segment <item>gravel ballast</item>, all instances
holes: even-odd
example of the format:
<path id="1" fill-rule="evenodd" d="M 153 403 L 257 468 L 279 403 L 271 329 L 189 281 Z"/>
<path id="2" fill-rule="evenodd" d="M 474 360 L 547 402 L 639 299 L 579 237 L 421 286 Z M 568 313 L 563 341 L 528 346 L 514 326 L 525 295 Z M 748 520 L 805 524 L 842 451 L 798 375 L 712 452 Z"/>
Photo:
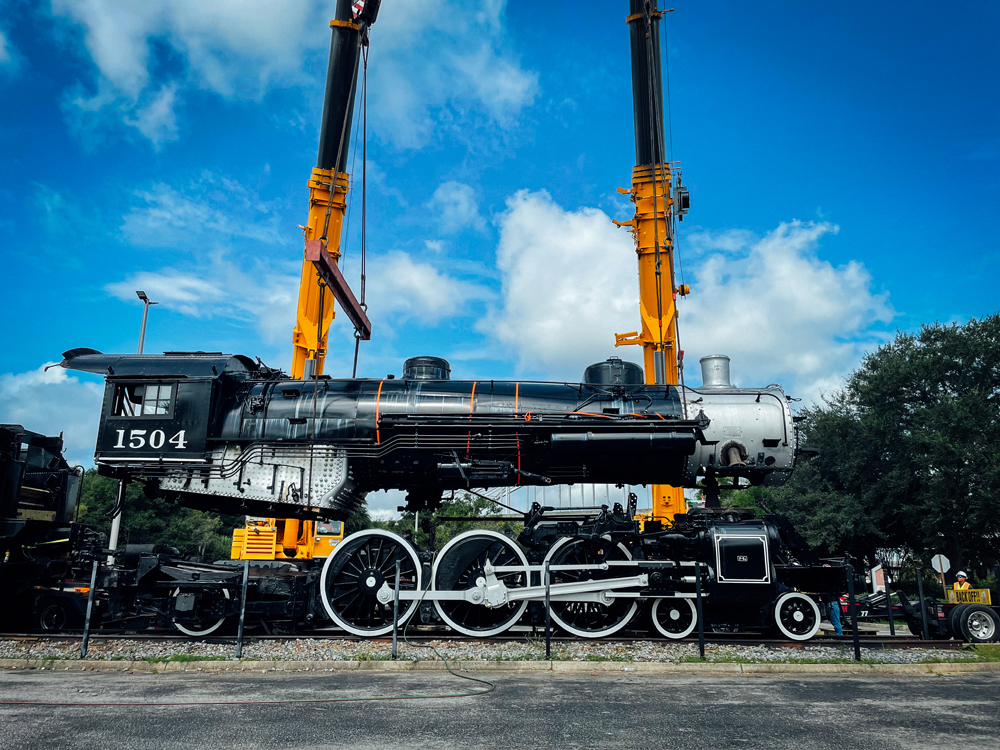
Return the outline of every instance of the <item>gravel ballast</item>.
<path id="1" fill-rule="evenodd" d="M 392 647 L 388 642 L 301 638 L 293 640 L 247 641 L 243 649 L 243 661 L 266 662 L 357 662 L 390 660 Z M 156 642 L 124 638 L 91 640 L 86 661 L 237 661 L 235 644 L 188 641 Z M 650 663 L 674 664 L 699 661 L 697 643 L 672 643 L 652 641 L 618 642 L 589 642 L 552 643 L 552 661 Z M 839 663 L 853 661 L 853 648 L 849 645 L 805 645 L 792 647 L 722 644 L 707 644 L 705 658 L 709 662 L 773 663 Z M 446 660 L 460 662 L 494 662 L 545 661 L 544 642 L 530 640 L 498 643 L 440 640 L 429 643 Z M 39 641 L 0 640 L 0 660 L 79 660 L 80 642 L 77 638 Z M 976 661 L 976 655 L 971 651 L 906 648 L 880 650 L 863 648 L 860 653 L 864 662 L 878 664 L 915 664 L 927 662 L 949 662 Z M 400 641 L 398 659 L 406 661 L 438 660 L 434 650 Z"/>

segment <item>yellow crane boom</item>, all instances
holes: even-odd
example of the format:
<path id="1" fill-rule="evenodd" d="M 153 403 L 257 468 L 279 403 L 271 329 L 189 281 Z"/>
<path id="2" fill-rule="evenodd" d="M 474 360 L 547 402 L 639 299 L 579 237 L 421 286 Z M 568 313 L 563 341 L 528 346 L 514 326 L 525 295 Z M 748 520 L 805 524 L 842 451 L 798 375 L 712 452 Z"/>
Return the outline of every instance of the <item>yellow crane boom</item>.
<path id="1" fill-rule="evenodd" d="M 341 238 L 351 177 L 346 170 L 359 68 L 369 29 L 377 17 L 380 0 L 337 0 L 334 19 L 329 23 L 332 34 L 317 161 L 308 181 L 309 203 L 307 224 L 302 227 L 305 242 L 293 339 L 292 378 L 309 379 L 323 374 L 329 328 L 335 315 L 334 300 L 338 301 L 353 324 L 359 339 L 370 339 L 371 326 L 363 307 L 353 295 L 338 266 L 341 255 Z M 234 531 L 231 558 L 236 559 L 309 559 L 326 556 L 343 537 L 343 523 L 328 524 L 290 518 L 248 518 L 245 527 Z"/>
<path id="2" fill-rule="evenodd" d="M 688 193 L 680 184 L 680 176 L 665 159 L 659 26 L 662 15 L 656 8 L 656 0 L 630 0 L 630 12 L 627 21 L 630 27 L 636 158 L 631 189 L 618 189 L 636 205 L 632 221 L 614 223 L 629 227 L 635 240 L 639 279 L 641 330 L 616 335 L 615 346 L 640 345 L 643 349 L 645 381 L 651 384 L 679 384 L 682 354 L 678 346 L 676 299 L 690 292 L 686 285 L 675 285 L 674 266 L 674 217 L 680 218 L 687 209 Z M 686 512 L 685 500 L 681 488 L 654 484 L 651 520 L 671 522 L 675 514 Z"/>

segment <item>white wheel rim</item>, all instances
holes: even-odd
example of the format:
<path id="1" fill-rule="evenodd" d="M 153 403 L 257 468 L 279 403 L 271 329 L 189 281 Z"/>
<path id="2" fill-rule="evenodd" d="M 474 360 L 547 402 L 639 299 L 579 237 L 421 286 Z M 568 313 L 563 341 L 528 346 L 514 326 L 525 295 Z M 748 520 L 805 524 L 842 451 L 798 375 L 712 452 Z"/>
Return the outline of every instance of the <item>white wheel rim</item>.
<path id="1" fill-rule="evenodd" d="M 567 632 L 578 637 L 590 639 L 602 638 L 613 634 L 625 627 L 633 618 L 638 608 L 638 601 L 633 599 L 632 605 L 627 614 L 621 621 L 610 627 L 599 631 L 589 631 L 576 628 L 565 622 L 558 614 L 554 608 L 550 610 L 552 620 L 561 628 Z M 545 562 L 549 562 L 557 551 L 568 544 L 584 540 L 578 537 L 563 537 L 552 546 L 544 559 Z M 627 560 L 632 560 L 631 554 L 623 544 L 619 543 L 618 547 L 625 555 Z M 544 587 L 544 579 L 542 583 Z"/>
<path id="2" fill-rule="evenodd" d="M 966 625 L 969 631 L 972 640 L 983 642 L 992 642 L 996 634 L 996 622 L 990 612 L 978 609 L 966 616 Z"/>
<path id="3" fill-rule="evenodd" d="M 347 554 L 348 542 L 364 536 L 382 536 L 398 542 L 410 557 L 415 567 L 418 591 L 422 590 L 422 568 L 413 548 L 405 539 L 391 532 L 379 529 L 367 529 L 350 534 L 336 546 L 324 564 L 320 582 L 321 596 L 325 610 L 335 624 L 351 634 L 366 637 L 378 637 L 392 632 L 392 623 L 380 628 L 365 629 L 356 627 L 339 616 L 330 604 L 327 584 L 329 572 L 338 553 Z M 399 625 L 405 623 L 419 607 L 415 600 L 404 610 L 405 602 L 400 601 Z"/>
<path id="4" fill-rule="evenodd" d="M 693 601 L 689 599 L 681 597 L 667 597 L 655 599 L 651 611 L 651 616 L 654 626 L 659 633 L 665 637 L 671 639 L 681 639 L 686 637 L 694 630 L 697 625 L 697 610 Z M 662 627 L 658 617 L 659 608 L 661 604 L 673 604 L 680 607 L 680 602 L 685 603 L 690 609 L 692 616 L 692 620 L 689 626 L 681 632 L 671 632 Z"/>
<path id="5" fill-rule="evenodd" d="M 775 622 L 780 632 L 788 638 L 792 640 L 801 641 L 809 640 L 818 632 L 821 620 L 819 609 L 815 602 L 812 598 L 798 592 L 788 592 L 780 597 L 774 605 L 773 612 Z M 781 609 L 784 604 L 791 600 L 801 600 L 808 603 L 813 613 L 814 619 L 813 625 L 806 633 L 800 634 L 794 633 L 786 628 L 782 622 L 780 615 Z"/>
<path id="6" fill-rule="evenodd" d="M 174 627 L 183 634 L 194 637 L 198 637 L 208 635 L 219 629 L 224 622 L 226 618 L 222 617 L 212 625 L 202 630 L 194 630 L 186 627 L 175 619 L 173 621 Z M 228 589 L 222 588 L 223 597 L 227 600 L 231 598 Z M 174 595 L 174 599 L 182 593 L 181 588 L 178 588 Z"/>
<path id="7" fill-rule="evenodd" d="M 490 530 L 472 530 L 462 533 L 450 540 L 435 557 L 432 569 L 431 589 L 436 590 L 439 565 L 449 551 L 463 540 L 472 536 L 483 536 L 496 538 L 505 542 L 516 552 L 521 564 L 527 568 L 528 564 L 527 559 L 518 545 L 506 536 L 498 532 Z M 458 632 L 471 637 L 487 637 L 499 634 L 513 627 L 520 619 L 528 605 L 527 601 L 522 601 L 516 610 L 517 614 L 506 623 L 490 630 L 473 630 L 465 627 L 451 618 L 444 609 L 442 602 L 435 600 L 434 605 L 438 614 L 447 625 Z"/>

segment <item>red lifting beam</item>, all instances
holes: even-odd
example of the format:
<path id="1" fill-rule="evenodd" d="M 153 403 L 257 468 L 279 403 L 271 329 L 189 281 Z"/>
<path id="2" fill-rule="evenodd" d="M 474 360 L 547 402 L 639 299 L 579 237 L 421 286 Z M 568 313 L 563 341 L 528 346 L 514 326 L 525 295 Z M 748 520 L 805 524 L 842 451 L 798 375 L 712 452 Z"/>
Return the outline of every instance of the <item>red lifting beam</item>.
<path id="1" fill-rule="evenodd" d="M 361 340 L 370 340 L 372 325 L 364 310 L 358 302 L 341 271 L 336 263 L 319 240 L 310 240 L 305 243 L 305 260 L 313 263 L 320 275 L 333 292 L 335 298 L 340 304 L 355 328 Z"/>

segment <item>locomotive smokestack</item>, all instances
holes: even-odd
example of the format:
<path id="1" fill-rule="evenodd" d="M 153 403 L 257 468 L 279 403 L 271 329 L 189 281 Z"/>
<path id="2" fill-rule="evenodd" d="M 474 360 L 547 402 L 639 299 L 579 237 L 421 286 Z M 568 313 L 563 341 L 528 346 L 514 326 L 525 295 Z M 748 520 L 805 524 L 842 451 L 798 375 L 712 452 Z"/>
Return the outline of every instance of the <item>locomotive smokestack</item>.
<path id="1" fill-rule="evenodd" d="M 729 389 L 733 387 L 730 380 L 730 358 L 725 355 L 710 355 L 700 359 L 703 382 L 702 389 Z"/>
<path id="2" fill-rule="evenodd" d="M 648 27 L 652 44 L 647 43 L 647 24 L 641 21 L 629 23 L 631 48 L 634 121 L 636 157 L 636 166 L 646 166 L 665 163 L 664 152 L 661 59 L 658 21 L 661 15 L 657 9 L 657 0 L 630 0 L 629 8 L 630 18 L 643 18 L 648 9 L 651 21 Z"/>

